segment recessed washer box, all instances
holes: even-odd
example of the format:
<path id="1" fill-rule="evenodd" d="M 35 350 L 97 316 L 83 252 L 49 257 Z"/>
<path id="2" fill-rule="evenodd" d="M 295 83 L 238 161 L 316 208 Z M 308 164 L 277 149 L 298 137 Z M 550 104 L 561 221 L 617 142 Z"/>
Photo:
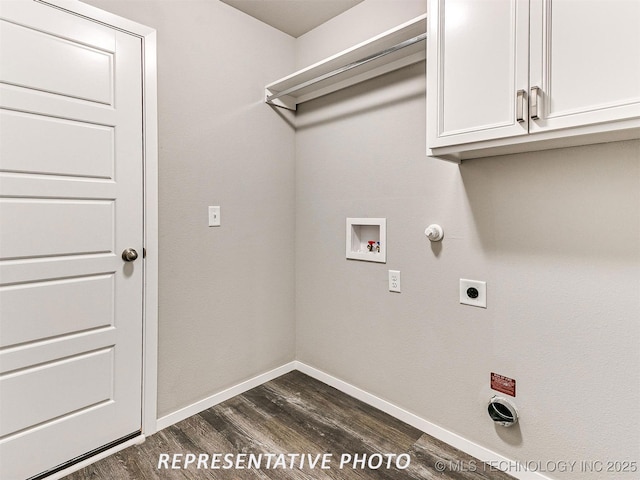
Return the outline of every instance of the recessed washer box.
<path id="1" fill-rule="evenodd" d="M 346 218 L 346 258 L 351 259 L 374 262 L 386 263 L 386 218 Z"/>

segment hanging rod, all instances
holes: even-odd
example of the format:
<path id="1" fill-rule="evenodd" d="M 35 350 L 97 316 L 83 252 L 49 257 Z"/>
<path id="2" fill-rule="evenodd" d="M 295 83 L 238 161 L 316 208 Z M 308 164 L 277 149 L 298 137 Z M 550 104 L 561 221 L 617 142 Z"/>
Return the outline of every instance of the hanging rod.
<path id="1" fill-rule="evenodd" d="M 393 46 L 374 54 L 370 55 L 312 79 L 291 87 L 280 92 L 266 96 L 266 103 L 274 105 L 273 101 L 279 98 L 290 94 L 307 87 L 345 72 L 361 66 L 375 60 L 417 43 L 423 41 L 427 38 L 427 34 L 424 33 L 399 43 Z"/>

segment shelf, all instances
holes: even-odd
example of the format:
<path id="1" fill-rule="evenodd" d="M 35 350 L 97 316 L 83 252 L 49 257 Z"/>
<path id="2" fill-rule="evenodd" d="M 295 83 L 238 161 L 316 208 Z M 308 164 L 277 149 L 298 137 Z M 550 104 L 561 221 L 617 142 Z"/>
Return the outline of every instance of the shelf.
<path id="1" fill-rule="evenodd" d="M 270 84 L 265 87 L 265 100 L 268 104 L 296 111 L 297 104 L 302 103 L 409 65 L 422 61 L 426 58 L 426 48 L 424 42 L 426 38 L 426 13 L 368 40 Z"/>

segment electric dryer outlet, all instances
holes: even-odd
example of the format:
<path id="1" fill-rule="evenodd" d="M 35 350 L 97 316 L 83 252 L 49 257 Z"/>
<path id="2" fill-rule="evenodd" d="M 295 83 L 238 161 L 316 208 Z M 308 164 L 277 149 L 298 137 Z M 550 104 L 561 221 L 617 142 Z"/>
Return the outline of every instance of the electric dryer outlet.
<path id="1" fill-rule="evenodd" d="M 486 297 L 486 282 L 466 279 L 460 279 L 459 302 L 462 304 L 484 308 L 487 308 Z"/>

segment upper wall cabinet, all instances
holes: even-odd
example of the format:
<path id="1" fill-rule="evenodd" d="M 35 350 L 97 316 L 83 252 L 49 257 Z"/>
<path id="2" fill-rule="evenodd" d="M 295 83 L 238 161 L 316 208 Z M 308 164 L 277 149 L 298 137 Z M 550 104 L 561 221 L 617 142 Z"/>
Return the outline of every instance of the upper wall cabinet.
<path id="1" fill-rule="evenodd" d="M 428 154 L 456 161 L 485 156 L 628 139 L 640 137 L 640 1 L 598 0 L 579 2 L 572 0 L 430 0 L 428 20 L 427 89 L 427 132 Z"/>

